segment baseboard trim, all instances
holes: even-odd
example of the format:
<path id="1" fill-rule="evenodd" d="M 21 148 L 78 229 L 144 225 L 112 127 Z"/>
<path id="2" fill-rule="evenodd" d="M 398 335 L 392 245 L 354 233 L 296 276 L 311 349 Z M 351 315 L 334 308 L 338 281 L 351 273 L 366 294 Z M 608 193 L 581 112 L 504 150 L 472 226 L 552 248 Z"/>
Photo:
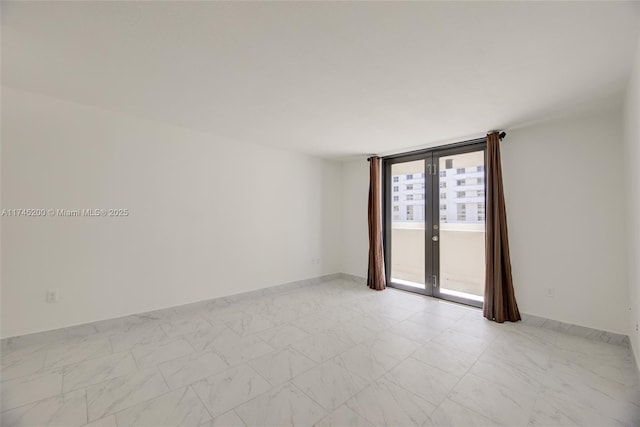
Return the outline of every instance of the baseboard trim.
<path id="1" fill-rule="evenodd" d="M 592 340 L 603 342 L 628 348 L 631 347 L 628 335 L 619 334 L 572 324 L 525 313 L 521 313 L 522 323 L 529 325 L 536 326 Z M 354 281 L 359 284 L 366 284 L 366 278 L 360 276 L 344 273 L 340 273 L 342 279 Z"/>
<path id="2" fill-rule="evenodd" d="M 367 283 L 367 279 L 363 277 L 346 273 L 339 273 L 340 278 L 344 280 L 349 280 L 354 282 L 358 284 L 366 285 Z"/>
<path id="3" fill-rule="evenodd" d="M 79 337 L 96 333 L 107 328 L 107 325 L 117 322 L 125 322 L 129 319 L 152 318 L 160 316 L 163 311 L 169 311 L 188 310 L 199 305 L 215 304 L 220 303 L 225 304 L 247 300 L 260 296 L 271 295 L 288 292 L 306 286 L 319 284 L 329 281 L 343 278 L 342 273 L 335 273 L 268 287 L 226 296 L 158 309 L 147 312 L 138 313 L 86 323 L 74 325 L 33 333 L 8 337 L 0 339 L 0 348 L 4 349 L 7 346 L 19 346 L 37 344 L 46 344 L 64 337 L 75 336 Z"/>
<path id="4" fill-rule="evenodd" d="M 94 333 L 103 329 L 103 325 L 117 321 L 126 321 L 127 318 L 155 316 L 166 310 L 185 310 L 198 305 L 245 301 L 259 296 L 272 295 L 288 292 L 306 286 L 320 284 L 324 282 L 341 279 L 349 281 L 359 285 L 366 285 L 367 278 L 347 273 L 335 273 L 307 279 L 300 280 L 255 290 L 188 304 L 170 307 L 149 312 L 141 313 L 46 331 L 0 339 L 0 347 L 13 346 L 17 342 L 22 345 L 51 342 L 65 335 L 78 335 Z M 521 312 L 522 323 L 605 343 L 631 348 L 629 336 L 567 323 Z"/>
<path id="5" fill-rule="evenodd" d="M 244 292 L 223 297 L 219 297 L 231 302 L 236 302 L 254 298 L 258 296 L 271 295 L 291 291 L 306 286 L 319 284 L 328 281 L 340 279 L 342 278 L 342 273 L 335 273 L 333 274 L 325 275 L 307 279 L 285 283 L 285 284 L 276 285 L 251 291 Z"/>
<path id="6" fill-rule="evenodd" d="M 536 326 L 571 335 L 624 347 L 630 348 L 629 336 L 625 335 L 563 322 L 538 316 L 525 313 L 521 313 L 522 321 L 525 324 Z"/>
<path id="7" fill-rule="evenodd" d="M 630 343 L 629 347 L 632 354 L 634 363 L 639 377 L 640 379 L 640 353 L 635 351 L 640 349 L 636 349 L 633 345 L 633 344 L 630 339 Z"/>

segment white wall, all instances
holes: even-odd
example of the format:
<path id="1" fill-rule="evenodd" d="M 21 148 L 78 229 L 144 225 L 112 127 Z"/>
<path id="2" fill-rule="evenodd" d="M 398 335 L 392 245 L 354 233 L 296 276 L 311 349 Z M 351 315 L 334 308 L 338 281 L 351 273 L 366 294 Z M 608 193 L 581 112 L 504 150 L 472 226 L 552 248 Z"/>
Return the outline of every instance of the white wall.
<path id="1" fill-rule="evenodd" d="M 128 208 L 131 215 L 125 218 L 2 218 L 2 338 L 188 303 L 322 275 L 339 272 L 340 200 L 341 165 L 337 163 L 290 152 L 218 139 L 208 135 L 116 113 L 2 87 L 2 208 Z M 59 289 L 61 301 L 52 305 L 45 302 L 46 289 Z M 316 265 L 310 261 L 315 258 L 322 260 Z"/>
<path id="2" fill-rule="evenodd" d="M 627 93 L 624 110 L 625 138 L 624 152 L 627 189 L 626 199 L 627 203 L 627 249 L 630 319 L 629 334 L 638 366 L 640 367 L 640 335 L 636 328 L 640 321 L 640 188 L 640 174 L 638 169 L 640 165 L 640 40 L 639 42 L 638 51 Z"/>
<path id="3" fill-rule="evenodd" d="M 362 277 L 367 277 L 368 255 L 368 236 L 367 211 L 369 184 L 369 165 L 365 157 L 343 162 L 341 166 L 342 184 L 342 272 Z"/>
<path id="4" fill-rule="evenodd" d="M 514 283 L 519 307 L 523 312 L 570 323 L 623 334 L 628 334 L 628 321 L 624 241 L 624 194 L 621 121 L 619 112 L 545 123 L 509 132 L 502 146 L 502 157 Z M 546 288 L 553 288 L 554 297 L 546 297 Z"/>
<path id="5" fill-rule="evenodd" d="M 604 113 L 599 115 L 545 123 L 510 131 L 502 145 L 504 179 L 511 250 L 516 296 L 522 312 L 593 328 L 628 334 L 627 290 L 625 282 L 624 213 L 621 118 L 619 113 Z M 367 251 L 366 199 L 368 184 L 367 162 L 363 159 L 343 163 L 343 217 L 345 257 L 342 271 L 366 277 Z M 547 287 L 553 288 L 555 296 L 551 298 L 546 296 Z"/>

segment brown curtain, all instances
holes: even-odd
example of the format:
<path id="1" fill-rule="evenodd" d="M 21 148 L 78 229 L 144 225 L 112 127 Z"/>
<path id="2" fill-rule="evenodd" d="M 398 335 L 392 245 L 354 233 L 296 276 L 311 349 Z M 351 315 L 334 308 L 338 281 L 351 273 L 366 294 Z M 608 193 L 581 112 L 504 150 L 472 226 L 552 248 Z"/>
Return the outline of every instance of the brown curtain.
<path id="1" fill-rule="evenodd" d="M 368 204 L 369 254 L 367 284 L 371 289 L 382 290 L 386 288 L 382 235 L 381 218 L 382 214 L 381 209 L 381 177 L 380 168 L 381 160 L 378 156 L 369 158 L 370 168 L 370 180 Z"/>
<path id="2" fill-rule="evenodd" d="M 517 321 L 521 319 L 514 293 L 508 241 L 507 224 L 501 166 L 499 132 L 494 132 L 487 135 L 487 167 L 486 220 L 486 262 L 485 295 L 483 313 L 486 318 L 501 323 L 508 321 Z"/>

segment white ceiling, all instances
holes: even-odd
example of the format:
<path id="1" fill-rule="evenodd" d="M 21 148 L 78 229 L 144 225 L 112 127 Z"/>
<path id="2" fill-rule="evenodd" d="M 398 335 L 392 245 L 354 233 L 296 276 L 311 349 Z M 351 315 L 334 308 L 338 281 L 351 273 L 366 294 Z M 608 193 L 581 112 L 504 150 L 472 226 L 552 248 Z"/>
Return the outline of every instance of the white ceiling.
<path id="1" fill-rule="evenodd" d="M 620 105 L 627 82 L 640 30 L 640 3 L 636 2 L 533 2 L 431 2 L 427 3 L 337 2 L 232 3 L 208 2 L 2 2 L 2 81 L 5 85 L 200 130 L 240 141 L 248 141 L 329 157 L 390 152 L 514 126 L 577 109 L 613 108 Z"/>

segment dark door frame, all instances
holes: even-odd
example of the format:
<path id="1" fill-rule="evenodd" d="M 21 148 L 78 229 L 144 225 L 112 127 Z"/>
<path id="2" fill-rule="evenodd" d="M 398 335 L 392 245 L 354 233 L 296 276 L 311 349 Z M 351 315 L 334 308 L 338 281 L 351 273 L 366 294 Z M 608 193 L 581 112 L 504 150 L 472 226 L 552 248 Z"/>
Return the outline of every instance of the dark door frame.
<path id="1" fill-rule="evenodd" d="M 432 163 L 432 153 L 427 151 L 423 152 L 410 153 L 405 156 L 395 156 L 388 158 L 383 158 L 383 189 L 382 193 L 383 201 L 383 240 L 385 267 L 386 282 L 389 286 L 426 295 L 433 296 L 433 290 L 429 283 L 429 274 L 432 270 L 432 264 L 433 260 L 428 249 L 427 240 L 431 236 L 426 232 L 432 228 L 432 216 L 427 210 L 432 200 L 426 196 L 432 192 L 433 175 L 428 173 L 428 169 L 427 164 Z M 403 163 L 421 160 L 424 162 L 425 179 L 423 197 L 425 204 L 425 230 L 424 234 L 425 244 L 425 276 L 424 281 L 425 285 L 424 289 L 413 287 L 391 282 L 391 253 L 390 244 L 391 240 L 392 202 L 391 198 L 392 194 L 391 169 L 392 165 L 398 163 Z"/>
<path id="2" fill-rule="evenodd" d="M 486 137 L 454 144 L 383 157 L 382 161 L 383 183 L 382 193 L 383 217 L 383 238 L 386 282 L 388 286 L 404 290 L 478 307 L 482 307 L 482 302 L 467 299 L 447 294 L 443 295 L 440 291 L 439 251 L 437 247 L 440 243 L 432 240 L 432 236 L 439 236 L 440 227 L 439 204 L 439 159 L 442 157 L 484 150 L 486 166 Z M 391 281 L 391 249 L 392 195 L 391 168 L 393 164 L 409 162 L 418 160 L 424 160 L 425 182 L 424 189 L 425 211 L 425 282 L 425 289 L 395 283 Z M 486 168 L 484 174 L 486 187 Z"/>

